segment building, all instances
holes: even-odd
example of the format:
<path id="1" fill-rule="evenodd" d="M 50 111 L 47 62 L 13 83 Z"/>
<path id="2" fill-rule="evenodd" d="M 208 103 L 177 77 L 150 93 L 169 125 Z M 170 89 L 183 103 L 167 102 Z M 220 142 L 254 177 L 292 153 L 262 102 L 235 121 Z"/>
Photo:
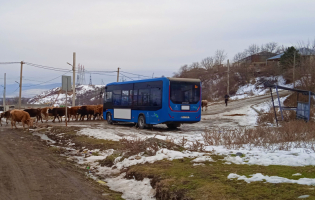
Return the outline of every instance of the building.
<path id="1" fill-rule="evenodd" d="M 302 57 L 302 58 L 306 59 L 310 58 L 308 59 L 314 59 L 315 57 L 315 50 L 314 50 L 307 48 L 300 48 L 298 49 L 297 49 L 299 53 Z M 275 56 L 271 57 L 267 59 L 266 58 L 266 62 L 277 62 L 278 65 L 280 61 L 280 59 L 284 53 L 280 53 L 282 54 L 279 54 Z"/>
<path id="2" fill-rule="evenodd" d="M 277 55 L 276 53 L 266 52 L 268 51 L 264 51 L 257 53 L 244 58 L 238 62 L 241 64 L 246 64 L 252 67 L 266 66 L 266 60 L 269 58 L 273 57 Z"/>

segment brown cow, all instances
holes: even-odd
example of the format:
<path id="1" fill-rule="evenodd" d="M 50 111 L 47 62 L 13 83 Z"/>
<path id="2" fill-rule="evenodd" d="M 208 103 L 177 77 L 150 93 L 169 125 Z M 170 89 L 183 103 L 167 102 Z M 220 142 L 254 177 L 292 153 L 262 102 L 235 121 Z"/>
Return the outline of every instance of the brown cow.
<path id="1" fill-rule="evenodd" d="M 77 113 L 79 108 L 80 110 L 81 106 L 75 106 L 67 109 L 68 121 L 69 122 L 71 116 L 72 116 L 72 120 L 76 119 L 77 122 L 78 118 L 78 114 Z"/>
<path id="2" fill-rule="evenodd" d="M 79 108 L 77 113 L 81 115 L 80 119 L 81 121 L 84 120 L 85 115 L 87 115 L 87 120 L 89 120 L 90 119 L 91 121 L 91 116 L 94 115 L 94 114 L 94 110 L 96 106 L 94 105 L 90 105 L 88 106 L 81 106 L 81 108 Z M 94 120 L 95 120 L 95 116 L 94 116 Z"/>
<path id="3" fill-rule="evenodd" d="M 101 121 L 103 114 L 103 105 L 97 105 L 94 109 L 94 116 L 98 116 L 98 117 Z"/>
<path id="4" fill-rule="evenodd" d="M 202 100 L 201 104 L 202 108 L 202 112 L 204 107 L 205 107 L 205 111 L 207 111 L 208 103 L 208 101 L 206 100 Z"/>
<path id="5" fill-rule="evenodd" d="M 43 119 L 43 115 L 44 117 L 44 121 L 45 119 L 47 123 L 48 121 L 48 109 L 51 107 L 46 107 L 41 109 L 41 115 Z"/>
<path id="6" fill-rule="evenodd" d="M 16 122 L 22 122 L 23 128 L 25 131 L 25 125 L 26 123 L 28 127 L 28 131 L 30 127 L 33 127 L 33 118 L 32 120 L 30 116 L 27 112 L 20 110 L 15 110 L 17 109 L 10 111 L 11 119 L 11 129 L 12 127 L 12 130 L 14 125 L 16 129 L 17 128 L 16 126 Z"/>
<path id="7" fill-rule="evenodd" d="M 2 118 L 6 118 L 6 124 L 8 124 L 8 119 L 10 119 L 10 111 L 6 111 L 6 112 L 0 114 L 0 120 L 1 121 Z M 1 126 L 2 126 L 1 122 L 0 122 Z"/>

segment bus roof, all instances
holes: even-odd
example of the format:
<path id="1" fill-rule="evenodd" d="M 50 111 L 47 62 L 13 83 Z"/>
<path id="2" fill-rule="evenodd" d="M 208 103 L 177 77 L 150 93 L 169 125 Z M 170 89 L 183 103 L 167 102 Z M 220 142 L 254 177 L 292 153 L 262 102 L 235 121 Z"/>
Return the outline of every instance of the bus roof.
<path id="1" fill-rule="evenodd" d="M 190 82 L 200 82 L 200 79 L 183 78 L 175 78 L 165 77 L 162 77 L 158 78 L 146 79 L 130 81 L 122 82 L 116 82 L 108 83 L 107 86 L 110 85 L 117 85 L 133 83 L 146 82 L 156 81 L 165 80 L 175 81 Z"/>

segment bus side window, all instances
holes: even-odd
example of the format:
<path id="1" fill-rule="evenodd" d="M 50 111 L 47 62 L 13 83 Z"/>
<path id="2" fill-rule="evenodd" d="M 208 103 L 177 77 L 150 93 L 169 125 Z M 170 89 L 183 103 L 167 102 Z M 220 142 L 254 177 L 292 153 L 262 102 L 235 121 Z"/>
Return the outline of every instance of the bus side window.
<path id="1" fill-rule="evenodd" d="M 113 105 L 121 105 L 121 99 L 122 101 L 121 95 L 122 97 L 121 92 L 121 90 L 114 90 L 113 93 Z"/>
<path id="2" fill-rule="evenodd" d="M 151 88 L 151 93 L 150 98 L 151 98 L 150 100 L 151 106 L 161 106 L 162 98 L 161 88 Z"/>
<path id="3" fill-rule="evenodd" d="M 129 90 L 129 98 L 128 105 L 131 106 L 133 101 L 133 90 Z"/>
<path id="4" fill-rule="evenodd" d="M 126 106 L 129 104 L 129 91 L 127 90 L 122 90 L 122 101 L 121 105 Z"/>
<path id="5" fill-rule="evenodd" d="M 112 92 L 106 92 L 106 98 L 103 99 L 106 99 L 105 102 L 112 102 Z"/>
<path id="6" fill-rule="evenodd" d="M 149 106 L 150 104 L 150 89 L 139 89 L 138 101 L 138 105 L 143 106 Z"/>
<path id="7" fill-rule="evenodd" d="M 138 90 L 134 90 L 133 97 L 133 105 L 136 106 L 137 106 L 138 94 Z"/>

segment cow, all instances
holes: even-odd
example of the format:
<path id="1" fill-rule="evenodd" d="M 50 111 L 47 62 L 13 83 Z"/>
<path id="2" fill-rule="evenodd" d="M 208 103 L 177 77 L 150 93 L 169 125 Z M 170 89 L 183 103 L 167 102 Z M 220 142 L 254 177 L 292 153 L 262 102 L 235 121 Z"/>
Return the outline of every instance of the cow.
<path id="1" fill-rule="evenodd" d="M 202 108 L 202 112 L 204 107 L 205 107 L 205 111 L 207 111 L 208 103 L 208 101 L 206 100 L 202 100 L 201 104 Z"/>
<path id="2" fill-rule="evenodd" d="M 71 115 L 72 117 L 72 119 L 73 121 L 75 117 L 76 121 L 78 120 L 78 109 L 82 108 L 80 107 L 82 106 L 75 106 L 67 109 L 68 121 L 69 122 Z"/>
<path id="3" fill-rule="evenodd" d="M 46 107 L 41 109 L 41 114 L 42 118 L 43 118 L 43 116 L 46 121 L 47 123 L 48 121 L 48 109 L 51 107 Z"/>
<path id="4" fill-rule="evenodd" d="M 103 111 L 103 105 L 97 105 L 94 109 L 94 116 L 98 116 L 100 120 L 102 119 Z"/>
<path id="5" fill-rule="evenodd" d="M 16 129 L 17 128 L 16 126 L 16 122 L 22 122 L 23 128 L 24 131 L 25 129 L 25 123 L 28 127 L 28 131 L 30 127 L 33 127 L 33 118 L 32 120 L 28 112 L 20 110 L 15 110 L 17 109 L 10 111 L 11 121 L 11 129 L 12 127 L 12 130 L 14 125 Z"/>
<path id="6" fill-rule="evenodd" d="M 2 127 L 1 119 L 3 118 L 6 118 L 6 124 L 8 124 L 8 119 L 12 118 L 10 116 L 10 111 L 7 111 L 0 114 L 0 123 Z"/>
<path id="7" fill-rule="evenodd" d="M 37 121 L 37 123 L 40 119 L 43 124 L 41 113 L 41 109 L 39 108 L 36 109 L 24 109 L 25 112 L 29 113 L 30 117 L 36 117 Z"/>
<path id="8" fill-rule="evenodd" d="M 96 106 L 94 105 L 91 105 L 87 106 L 81 106 L 81 108 L 79 108 L 77 113 L 81 115 L 80 120 L 83 121 L 86 114 L 87 118 L 88 121 L 90 119 L 91 121 L 91 117 L 93 114 L 94 118 L 95 121 L 95 119 L 94 110 Z"/>
<path id="9" fill-rule="evenodd" d="M 50 115 L 55 117 L 54 118 L 52 122 L 55 122 L 55 120 L 57 117 L 60 123 L 60 118 L 61 118 L 61 122 L 62 122 L 62 118 L 61 117 L 64 116 L 65 116 L 65 108 L 52 108 L 48 109 L 48 114 L 52 114 Z"/>

